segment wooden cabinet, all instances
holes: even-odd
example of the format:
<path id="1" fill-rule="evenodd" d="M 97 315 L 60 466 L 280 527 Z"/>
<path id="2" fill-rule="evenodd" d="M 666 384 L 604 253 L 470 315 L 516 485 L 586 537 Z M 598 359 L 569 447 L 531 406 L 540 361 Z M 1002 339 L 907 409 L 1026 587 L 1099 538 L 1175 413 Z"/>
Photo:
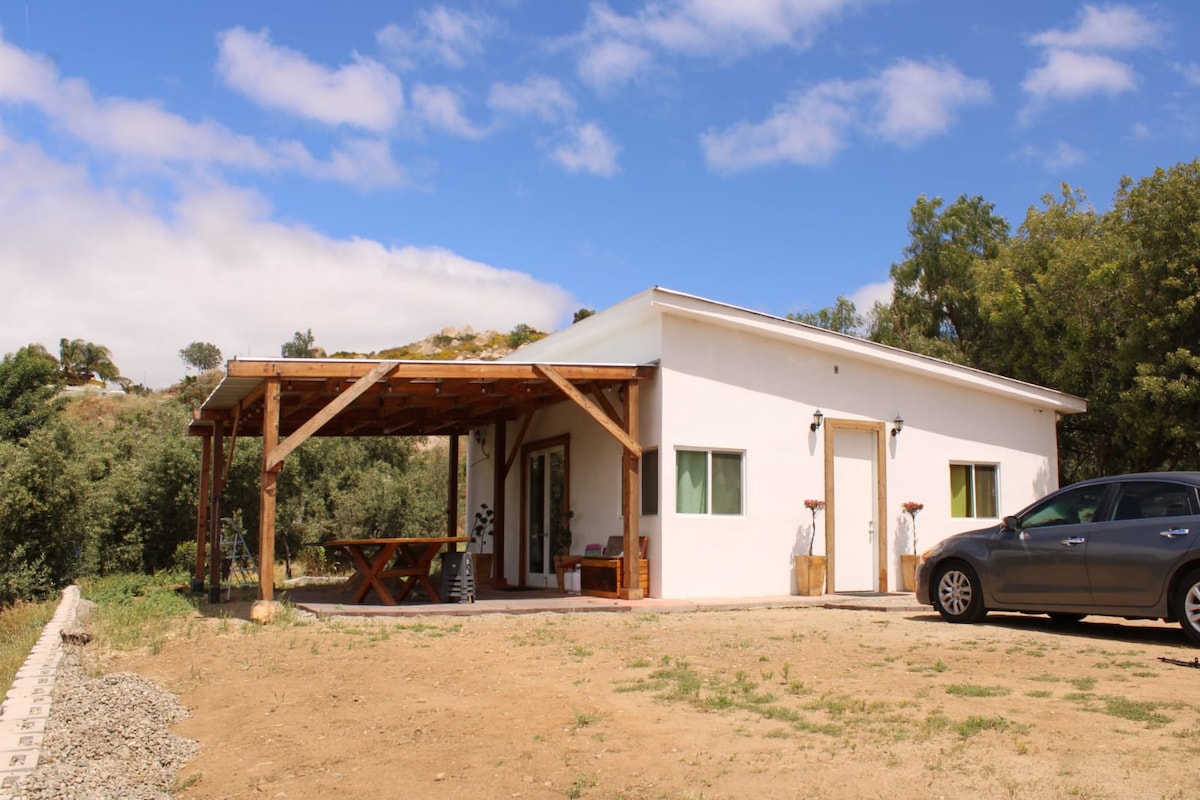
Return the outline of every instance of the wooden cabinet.
<path id="1" fill-rule="evenodd" d="M 614 598 L 618 598 L 623 587 L 623 558 L 588 558 L 584 557 L 581 562 L 581 592 L 585 595 Z M 640 585 L 644 597 L 649 597 L 648 559 L 640 559 Z"/>

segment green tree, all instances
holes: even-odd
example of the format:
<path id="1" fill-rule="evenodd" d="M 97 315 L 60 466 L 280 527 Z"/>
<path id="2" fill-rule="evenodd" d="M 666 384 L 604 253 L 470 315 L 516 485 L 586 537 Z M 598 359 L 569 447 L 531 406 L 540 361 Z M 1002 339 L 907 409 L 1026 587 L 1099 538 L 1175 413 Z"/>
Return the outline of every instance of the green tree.
<path id="1" fill-rule="evenodd" d="M 912 207 L 908 229 L 912 240 L 905 250 L 905 261 L 892 265 L 893 299 L 889 309 L 876 308 L 871 338 L 907 349 L 961 363 L 970 363 L 976 346 L 983 334 L 976 283 L 976 267 L 982 261 L 996 257 L 1008 236 L 1008 221 L 994 213 L 994 205 L 978 197 L 961 196 L 945 209 L 942 198 L 927 199 L 923 194 Z"/>
<path id="2" fill-rule="evenodd" d="M 220 349 L 211 343 L 195 341 L 180 350 L 179 354 L 186 367 L 194 369 L 201 373 L 215 369 L 221 365 L 222 359 L 222 354 Z"/>
<path id="3" fill-rule="evenodd" d="M 588 318 L 596 313 L 594 309 L 580 308 L 574 314 L 572 324 L 577 323 L 584 319 Z"/>
<path id="4" fill-rule="evenodd" d="M 95 377 L 105 381 L 120 382 L 124 380 L 112 359 L 111 353 L 107 347 L 78 339 L 69 340 L 64 338 L 60 340 L 60 365 L 67 383 L 71 385 L 84 385 Z"/>
<path id="5" fill-rule="evenodd" d="M 45 597 L 78 577 L 85 567 L 89 524 L 87 513 L 90 487 L 79 457 L 81 443 L 71 425 L 57 422 L 36 429 L 19 445 L 0 442 L 0 602 L 33 597 Z"/>
<path id="6" fill-rule="evenodd" d="M 317 355 L 314 346 L 315 338 L 311 328 L 303 333 L 296 331 L 291 341 L 284 343 L 281 347 L 281 356 L 289 358 L 313 358 Z"/>
<path id="7" fill-rule="evenodd" d="M 806 311 L 787 315 L 788 319 L 850 335 L 856 334 L 865 323 L 865 319 L 857 313 L 856 305 L 845 296 L 839 296 L 833 306 L 826 307 L 817 312 L 810 312 Z"/>
<path id="8" fill-rule="evenodd" d="M 61 401 L 56 399 L 63 382 L 58 363 L 41 345 L 30 345 L 12 354 L 6 354 L 0 364 L 0 440 L 20 440 L 52 419 L 61 407 Z"/>

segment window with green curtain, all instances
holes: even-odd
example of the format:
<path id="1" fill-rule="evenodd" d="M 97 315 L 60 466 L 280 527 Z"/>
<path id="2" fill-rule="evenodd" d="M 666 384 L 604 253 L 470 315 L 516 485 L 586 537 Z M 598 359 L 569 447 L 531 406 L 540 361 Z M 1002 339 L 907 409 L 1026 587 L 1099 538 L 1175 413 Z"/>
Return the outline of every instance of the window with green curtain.
<path id="1" fill-rule="evenodd" d="M 712 514 L 722 514 L 737 515 L 742 513 L 742 458 L 740 453 L 725 453 L 713 452 L 712 457 Z"/>
<path id="2" fill-rule="evenodd" d="M 677 513 L 703 514 L 708 512 L 707 500 L 708 496 L 707 474 L 708 470 L 708 453 L 703 451 L 678 450 L 677 455 L 677 484 L 676 489 Z"/>
<path id="3" fill-rule="evenodd" d="M 659 451 L 656 449 L 644 451 L 640 463 L 641 491 L 641 513 L 645 516 L 657 515 L 659 511 Z"/>
<path id="4" fill-rule="evenodd" d="M 970 491 L 969 480 L 970 480 L 969 467 L 965 465 L 951 464 L 950 468 L 951 490 L 951 507 L 952 517 L 971 517 Z"/>
<path id="5" fill-rule="evenodd" d="M 975 465 L 975 517 L 996 518 L 998 515 L 996 469 L 995 465 Z"/>
<path id="6" fill-rule="evenodd" d="M 975 464 L 950 464 L 951 517 L 997 518 L 998 512 L 997 466 L 993 465 Z"/>

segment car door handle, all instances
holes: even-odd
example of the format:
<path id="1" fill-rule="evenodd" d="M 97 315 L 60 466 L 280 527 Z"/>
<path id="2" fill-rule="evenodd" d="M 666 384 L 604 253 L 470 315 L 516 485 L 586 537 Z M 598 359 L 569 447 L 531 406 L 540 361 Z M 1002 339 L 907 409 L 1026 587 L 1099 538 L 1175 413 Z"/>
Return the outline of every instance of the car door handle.
<path id="1" fill-rule="evenodd" d="M 1059 541 L 1062 545 L 1073 546 L 1086 543 L 1086 537 L 1071 537 Z"/>
<path id="2" fill-rule="evenodd" d="M 1190 531 L 1188 528 L 1176 528 L 1163 531 L 1158 534 L 1162 537 L 1172 539 L 1188 535 Z"/>

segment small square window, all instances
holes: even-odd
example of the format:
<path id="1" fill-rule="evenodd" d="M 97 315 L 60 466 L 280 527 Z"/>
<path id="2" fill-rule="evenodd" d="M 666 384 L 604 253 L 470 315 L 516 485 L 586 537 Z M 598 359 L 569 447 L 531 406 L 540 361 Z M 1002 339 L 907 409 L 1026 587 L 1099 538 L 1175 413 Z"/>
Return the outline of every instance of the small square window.
<path id="1" fill-rule="evenodd" d="M 741 515 L 743 507 L 743 457 L 742 453 L 723 451 L 677 450 L 676 476 L 676 509 L 679 514 Z"/>
<path id="2" fill-rule="evenodd" d="M 951 503 L 951 517 L 962 518 L 997 518 L 998 511 L 997 466 L 982 464 L 950 464 Z"/>

